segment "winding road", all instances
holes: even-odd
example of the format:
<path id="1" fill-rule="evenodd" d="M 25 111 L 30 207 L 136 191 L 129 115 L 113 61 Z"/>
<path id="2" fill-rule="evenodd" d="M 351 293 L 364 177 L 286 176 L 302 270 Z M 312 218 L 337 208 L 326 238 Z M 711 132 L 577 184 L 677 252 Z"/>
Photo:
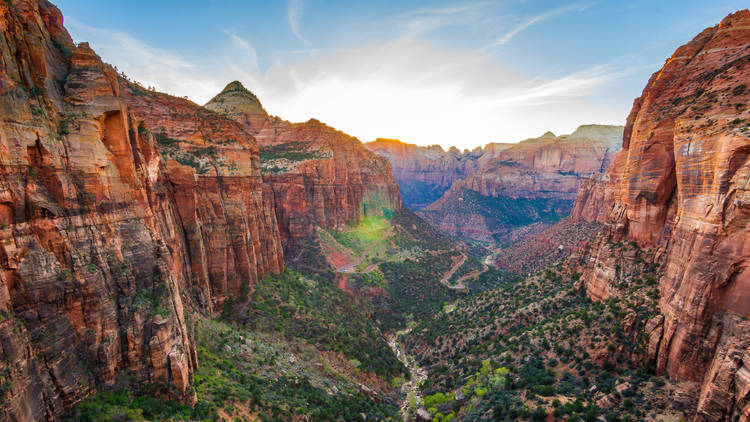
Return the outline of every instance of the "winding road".
<path id="1" fill-rule="evenodd" d="M 454 285 L 449 284 L 448 282 L 458 269 L 465 263 L 467 256 L 462 253 L 462 259 L 451 268 L 443 277 L 440 282 L 447 287 L 454 290 L 466 290 L 467 288 L 463 283 L 465 280 L 482 274 L 489 269 L 488 261 L 492 255 L 487 256 L 482 262 L 483 267 L 481 271 L 477 270 L 471 272 L 459 278 Z"/>

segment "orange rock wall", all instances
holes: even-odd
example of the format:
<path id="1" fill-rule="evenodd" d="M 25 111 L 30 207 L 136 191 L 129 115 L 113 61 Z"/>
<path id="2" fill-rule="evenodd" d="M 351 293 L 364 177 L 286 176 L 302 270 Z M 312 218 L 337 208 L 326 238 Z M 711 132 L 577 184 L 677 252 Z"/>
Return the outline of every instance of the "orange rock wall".
<path id="1" fill-rule="evenodd" d="M 44 0 L 15 0 L 0 3 L 0 380 L 0 420 L 53 420 L 101 385 L 112 385 L 127 372 L 134 375 L 138 382 L 163 384 L 162 393 L 191 403 L 194 399 L 189 380 L 198 363 L 185 314 L 187 308 L 210 314 L 243 283 L 250 284 L 265 274 L 283 269 L 278 231 L 262 186 L 256 144 L 237 124 L 214 115 L 203 118 L 169 115 L 163 111 L 198 107 L 158 93 L 148 97 L 148 105 L 132 89 L 84 43 L 76 47 L 63 27 L 60 11 Z M 209 137 L 235 138 L 232 143 L 217 144 L 208 158 L 202 159 L 209 170 L 197 176 L 194 167 L 178 164 L 152 136 L 163 125 L 171 136 L 187 138 L 185 150 L 205 147 L 210 141 L 194 135 L 199 131 Z"/>
<path id="2" fill-rule="evenodd" d="M 705 30 L 669 58 L 662 69 L 652 76 L 641 95 L 635 102 L 626 127 L 623 148 L 617 163 L 610 172 L 608 186 L 598 188 L 600 195 L 609 190 L 614 201 L 607 214 L 608 228 L 595 239 L 583 279 L 590 296 L 599 299 L 615 294 L 620 275 L 615 269 L 621 258 L 612 244 L 616 242 L 634 242 L 648 255 L 644 258 L 660 265 L 659 276 L 661 316 L 651 324 L 649 349 L 659 371 L 675 379 L 699 381 L 702 387 L 696 421 L 748 420 L 750 413 L 750 256 L 750 206 L 747 182 L 750 178 L 750 30 L 750 13 L 746 10 L 728 16 L 719 25 Z"/>
<path id="3" fill-rule="evenodd" d="M 483 152 L 481 148 L 470 151 L 461 152 L 454 147 L 445 152 L 439 145 L 423 147 L 394 140 L 386 139 L 379 139 L 364 144 L 365 148 L 381 156 L 388 158 L 393 168 L 394 177 L 398 180 L 409 181 L 415 180 L 428 183 L 447 188 L 456 181 L 464 178 L 478 170 L 480 166 L 479 158 Z"/>
<path id="4" fill-rule="evenodd" d="M 260 148 L 287 145 L 296 153 L 308 154 L 306 159 L 289 162 L 282 161 L 283 170 L 263 171 L 263 178 L 268 194 L 272 198 L 281 236 L 286 246 L 295 248 L 300 240 L 312 234 L 316 226 L 332 229 L 341 228 L 348 222 L 355 222 L 367 215 L 381 215 L 385 212 L 397 210 L 401 207 L 400 193 L 388 161 L 365 149 L 359 140 L 313 119 L 303 123 L 292 123 L 267 115 L 256 97 L 237 82 L 233 82 L 205 106 L 241 123 L 246 131 L 254 135 Z"/>

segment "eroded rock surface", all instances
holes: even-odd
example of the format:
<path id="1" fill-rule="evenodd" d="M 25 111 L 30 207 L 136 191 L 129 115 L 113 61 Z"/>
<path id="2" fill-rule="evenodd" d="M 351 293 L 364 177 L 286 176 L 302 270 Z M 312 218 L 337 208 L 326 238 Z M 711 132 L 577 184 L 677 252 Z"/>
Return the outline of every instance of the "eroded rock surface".
<path id="1" fill-rule="evenodd" d="M 75 46 L 63 26 L 60 11 L 45 0 L 14 0 L 0 4 L 0 296 L 0 420 L 55 420 L 75 403 L 102 386 L 113 385 L 127 372 L 136 382 L 158 384 L 157 393 L 191 403 L 195 398 L 189 383 L 198 361 L 185 314 L 186 307 L 209 314 L 242 284 L 249 285 L 267 273 L 280 271 L 283 266 L 278 230 L 263 191 L 257 145 L 238 124 L 188 102 L 152 92 L 125 81 L 84 43 Z M 200 150 L 204 155 L 189 162 L 187 155 L 171 155 L 172 137 L 186 154 Z"/>
<path id="2" fill-rule="evenodd" d="M 454 235 L 484 241 L 505 241 L 515 239 L 513 232 L 519 228 L 540 222 L 548 225 L 567 215 L 571 210 L 577 190 L 587 178 L 608 169 L 619 147 L 618 137 L 622 135 L 622 126 L 584 125 L 572 134 L 558 137 L 549 132 L 538 138 L 526 140 L 495 153 L 480 157 L 481 166 L 478 171 L 461 180 L 456 181 L 440 199 L 426 207 L 422 212 L 424 216 L 446 231 Z"/>
<path id="3" fill-rule="evenodd" d="M 235 120 L 254 136 L 259 146 L 264 182 L 272 199 L 282 238 L 287 247 L 293 249 L 299 246 L 300 240 L 313 234 L 316 226 L 330 229 L 341 228 L 347 223 L 360 220 L 363 216 L 388 214 L 401 208 L 400 193 L 387 160 L 365 149 L 359 140 L 313 119 L 303 123 L 291 123 L 267 114 L 256 97 L 238 82 L 232 82 L 205 106 Z"/>
<path id="4" fill-rule="evenodd" d="M 606 180 L 597 187 L 590 186 L 585 194 L 600 198 L 611 194 L 613 201 L 605 216 L 598 215 L 595 219 L 607 221 L 607 228 L 597 237 L 588 253 L 583 281 L 589 296 L 599 300 L 617 294 L 617 287 L 628 275 L 628 262 L 650 262 L 658 268 L 661 316 L 648 326 L 649 351 L 659 371 L 675 379 L 698 381 L 703 383 L 695 421 L 749 420 L 748 372 L 750 361 L 750 274 L 749 211 L 747 183 L 750 178 L 750 88 L 750 12 L 745 10 L 730 15 L 718 25 L 707 29 L 676 51 L 650 79 L 641 96 L 635 100 L 625 131 L 622 151 Z"/>
<path id="5" fill-rule="evenodd" d="M 423 147 L 398 141 L 393 139 L 377 139 L 364 145 L 367 149 L 388 159 L 393 169 L 394 176 L 400 187 L 404 203 L 413 210 L 421 209 L 438 199 L 455 181 L 463 179 L 477 171 L 481 165 L 480 158 L 489 152 L 496 153 L 513 144 L 492 144 L 484 149 L 478 147 L 471 151 L 466 150 L 462 152 L 453 146 L 447 151 L 438 145 Z"/>

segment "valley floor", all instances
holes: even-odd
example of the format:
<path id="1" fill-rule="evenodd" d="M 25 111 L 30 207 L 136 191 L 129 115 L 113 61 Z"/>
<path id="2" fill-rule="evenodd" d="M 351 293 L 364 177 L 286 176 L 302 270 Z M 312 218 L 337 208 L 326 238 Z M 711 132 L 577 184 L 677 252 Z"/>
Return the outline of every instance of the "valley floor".
<path id="1" fill-rule="evenodd" d="M 587 300 L 572 265 L 559 263 L 524 278 L 491 265 L 498 257 L 507 257 L 516 245 L 479 258 L 472 255 L 481 248 L 465 248 L 433 231 L 411 214 L 390 218 L 374 217 L 338 231 L 320 231 L 317 243 L 321 259 L 330 263 L 330 271 L 288 271 L 268 278 L 226 305 L 219 320 L 208 320 L 196 314 L 189 317 L 198 343 L 199 368 L 192 381 L 198 401 L 194 408 L 152 398 L 156 387 L 130 385 L 123 379 L 121 388 L 100 393 L 76 405 L 73 416 L 77 420 L 238 420 L 242 421 L 415 420 L 519 420 L 616 421 L 677 421 L 694 408 L 695 384 L 674 384 L 654 375 L 644 357 L 644 339 L 637 331 L 656 313 L 657 292 L 652 267 L 638 268 L 622 300 L 597 303 Z M 561 228 L 554 238 L 577 229 Z"/>

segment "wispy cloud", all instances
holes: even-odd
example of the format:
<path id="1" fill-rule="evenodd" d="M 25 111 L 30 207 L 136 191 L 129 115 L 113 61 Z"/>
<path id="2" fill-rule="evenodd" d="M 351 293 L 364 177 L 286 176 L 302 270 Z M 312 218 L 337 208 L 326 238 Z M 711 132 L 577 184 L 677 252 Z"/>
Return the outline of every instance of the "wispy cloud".
<path id="1" fill-rule="evenodd" d="M 590 122 L 617 123 L 625 117 L 627 104 L 619 109 L 591 103 L 589 96 L 599 94 L 621 74 L 614 65 L 600 65 L 554 78 L 518 74 L 484 54 L 472 51 L 450 49 L 409 36 L 349 49 L 329 49 L 310 55 L 289 55 L 264 70 L 258 68 L 258 56 L 252 43 L 232 31 L 224 31 L 230 41 L 218 55 L 194 57 L 194 62 L 145 43 L 128 34 L 87 26 L 68 19 L 76 38 L 91 40 L 94 48 L 106 61 L 119 65 L 131 78 L 178 96 L 186 95 L 198 103 L 206 102 L 229 81 L 238 79 L 257 94 L 268 111 L 291 121 L 302 121 L 314 117 L 366 141 L 380 136 L 395 137 L 423 145 L 436 144 L 470 147 L 496 140 L 512 141 L 527 138 L 547 130 L 564 133 L 574 130 L 577 124 Z"/>
<path id="2" fill-rule="evenodd" d="M 130 77 L 148 86 L 155 86 L 158 90 L 181 96 L 199 91 L 214 91 L 216 87 L 215 82 L 210 78 L 199 75 L 199 71 L 194 64 L 178 55 L 142 42 L 129 34 L 108 29 L 90 26 L 80 22 L 69 15 L 66 19 L 66 25 L 77 38 L 77 42 L 85 40 L 91 41 L 94 49 L 104 60 L 113 64 Z"/>
<path id="3" fill-rule="evenodd" d="M 594 94 L 596 89 L 627 75 L 633 72 L 634 68 L 618 68 L 611 64 L 602 64 L 549 81 L 530 81 L 529 85 L 521 88 L 516 94 L 503 96 L 490 101 L 496 105 L 507 104 L 514 104 L 539 105 L 560 102 L 567 98 L 588 96 Z"/>
<path id="4" fill-rule="evenodd" d="M 410 37 L 405 37 L 382 44 L 335 51 L 274 65 L 259 78 L 256 91 L 269 111 L 292 121 L 301 121 L 315 117 L 365 141 L 381 136 L 398 138 L 424 145 L 439 143 L 444 146 L 456 145 L 470 147 L 499 139 L 509 141 L 524 139 L 549 130 L 559 133 L 570 133 L 577 124 L 593 122 L 620 123 L 626 114 L 626 109 L 614 109 L 590 102 L 590 97 L 598 94 L 624 73 L 614 65 L 601 65 L 555 78 L 530 78 L 516 74 L 493 61 L 485 55 L 448 49 Z"/>
<path id="5" fill-rule="evenodd" d="M 476 26 L 482 19 L 482 9 L 491 4 L 487 2 L 476 2 L 472 3 L 441 7 L 416 9 L 404 12 L 396 15 L 395 20 L 405 34 L 409 36 L 415 36 L 444 27 L 461 25 L 470 26 Z"/>
<path id="6" fill-rule="evenodd" d="M 244 54 L 245 55 L 242 61 L 246 63 L 249 67 L 248 71 L 256 73 L 260 72 L 258 57 L 256 50 L 252 44 L 248 41 L 230 30 L 226 30 L 223 32 L 227 33 L 235 45 L 237 45 Z"/>
<path id="7" fill-rule="evenodd" d="M 485 47 L 485 49 L 488 49 L 504 45 L 521 32 L 535 24 L 547 19 L 572 11 L 582 11 L 589 7 L 591 3 L 578 3 L 562 7 L 538 14 L 525 20 L 516 26 L 499 38 Z"/>
<path id="8" fill-rule="evenodd" d="M 304 7 L 304 0 L 290 0 L 288 5 L 287 12 L 287 16 L 290 28 L 293 34 L 303 43 L 307 44 L 309 43 L 306 38 L 302 34 L 300 28 L 300 21 L 303 13 Z"/>
<path id="9" fill-rule="evenodd" d="M 167 51 L 145 44 L 129 34 L 86 25 L 78 21 L 73 17 L 66 17 L 66 26 L 89 33 L 100 39 L 106 39 L 118 44 L 123 49 L 125 54 L 130 55 L 137 55 L 157 66 L 165 66 L 177 68 L 189 68 L 193 66 L 192 64 Z"/>

